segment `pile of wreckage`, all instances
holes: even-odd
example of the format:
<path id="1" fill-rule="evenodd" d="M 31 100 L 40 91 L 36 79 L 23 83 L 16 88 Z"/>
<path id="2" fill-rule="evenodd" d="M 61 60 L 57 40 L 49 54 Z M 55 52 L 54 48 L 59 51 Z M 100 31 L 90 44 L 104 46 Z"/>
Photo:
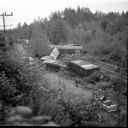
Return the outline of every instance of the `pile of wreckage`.
<path id="1" fill-rule="evenodd" d="M 108 112 L 112 112 L 117 111 L 118 107 L 118 104 L 114 101 L 109 98 L 110 97 L 105 97 L 104 95 L 100 95 L 99 97 L 98 95 L 98 99 L 103 103 L 101 105 L 104 110 Z"/>
<path id="2" fill-rule="evenodd" d="M 55 71 L 61 70 L 59 69 L 64 69 L 68 67 L 69 69 L 82 76 L 87 76 L 91 74 L 92 73 L 97 70 L 98 71 L 99 71 L 99 67 L 98 66 L 82 60 L 72 60 L 74 61 L 69 60 L 69 61 L 65 63 L 66 62 L 63 62 L 59 59 L 61 54 L 71 54 L 71 56 L 76 56 L 80 54 L 82 52 L 83 48 L 82 46 L 78 45 L 68 44 L 70 45 L 49 45 L 49 46 L 52 50 L 49 56 L 45 56 L 41 58 L 42 63 L 46 65 L 46 69 L 50 68 L 55 69 L 57 70 Z"/>
<path id="3" fill-rule="evenodd" d="M 58 48 L 54 47 L 56 48 L 53 48 L 53 49 L 49 56 L 45 56 L 41 58 L 41 61 L 44 61 L 42 63 L 46 65 L 46 69 L 51 68 L 52 68 L 58 71 L 60 68 L 64 68 L 67 66 L 64 64 L 59 60 L 58 59 L 58 58 L 60 54 L 60 50 L 59 52 Z"/>

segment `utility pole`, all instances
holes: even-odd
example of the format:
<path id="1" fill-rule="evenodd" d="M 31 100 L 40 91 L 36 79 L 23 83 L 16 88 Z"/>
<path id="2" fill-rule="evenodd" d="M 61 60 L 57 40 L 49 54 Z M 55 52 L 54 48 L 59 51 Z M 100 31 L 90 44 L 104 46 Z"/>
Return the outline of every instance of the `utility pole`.
<path id="1" fill-rule="evenodd" d="M 5 12 L 0 15 L 1 16 L 2 16 L 3 21 L 3 25 L 4 35 L 5 37 L 6 30 L 6 26 L 10 26 L 11 25 L 6 25 L 5 22 L 5 17 L 9 16 L 13 16 L 13 15 L 12 11 L 11 14 L 6 14 L 6 12 Z"/>

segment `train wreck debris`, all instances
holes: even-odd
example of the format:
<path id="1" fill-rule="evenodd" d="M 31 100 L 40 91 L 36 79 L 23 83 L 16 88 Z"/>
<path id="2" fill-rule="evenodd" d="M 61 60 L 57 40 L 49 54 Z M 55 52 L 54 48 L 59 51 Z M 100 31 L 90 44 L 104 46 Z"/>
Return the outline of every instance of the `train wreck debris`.
<path id="1" fill-rule="evenodd" d="M 71 54 L 80 54 L 83 49 L 83 47 L 82 46 L 72 45 L 49 45 L 49 48 L 53 50 L 52 51 L 49 56 L 45 56 L 40 59 L 44 61 L 47 60 L 54 59 L 58 59 L 60 55 Z"/>
<path id="2" fill-rule="evenodd" d="M 45 57 L 41 57 L 42 62 L 43 61 L 48 60 L 52 60 L 52 57 L 50 56 L 43 56 Z"/>
<path id="3" fill-rule="evenodd" d="M 46 69 L 53 69 L 57 71 L 61 69 L 65 69 L 66 68 L 66 64 L 63 64 L 61 61 L 57 60 L 47 60 L 42 63 L 46 65 Z"/>
<path id="4" fill-rule="evenodd" d="M 63 46 L 57 45 L 57 47 L 52 47 L 53 49 L 49 56 L 45 56 L 40 59 L 43 60 L 43 64 L 47 65 L 46 66 L 46 69 L 50 68 L 55 69 L 58 71 L 61 68 L 65 68 L 68 66 L 65 64 L 63 64 L 60 60 L 56 60 L 58 59 L 60 54 L 65 54 L 60 50 L 64 50 L 68 49 L 70 51 L 75 50 L 75 53 L 76 51 L 79 55 L 80 52 L 77 51 L 83 48 L 80 46 L 65 45 Z M 99 67 L 96 65 L 92 64 L 88 62 L 86 62 L 82 60 L 77 60 L 71 61 L 69 60 L 68 64 L 69 69 L 73 70 L 73 71 L 82 76 L 87 76 L 91 74 L 92 73 L 97 70 L 98 71 L 99 71 Z M 68 52 L 67 53 L 68 55 Z"/>
<path id="5" fill-rule="evenodd" d="M 76 73 L 82 76 L 88 76 L 95 71 L 99 71 L 99 67 L 96 65 L 92 64 L 88 62 L 86 62 L 82 60 L 75 60 L 73 61 L 69 61 L 69 69 L 70 69 Z"/>
<path id="6" fill-rule="evenodd" d="M 72 54 L 79 53 L 83 50 L 83 46 L 79 45 L 71 44 L 67 44 L 69 45 L 49 45 L 49 47 L 50 49 L 55 48 L 57 48 L 61 54 Z"/>
<path id="7" fill-rule="evenodd" d="M 49 56 L 47 56 L 41 57 L 41 60 L 45 61 L 46 60 L 56 60 L 60 54 L 59 50 L 55 47 L 52 51 Z"/>
<path id="8" fill-rule="evenodd" d="M 60 54 L 59 50 L 55 47 L 52 51 L 50 55 L 50 57 L 54 58 L 52 59 L 57 59 Z"/>
<path id="9" fill-rule="evenodd" d="M 102 105 L 103 109 L 104 109 L 108 112 L 112 112 L 117 110 L 117 103 L 111 100 L 107 100 L 103 101 Z"/>

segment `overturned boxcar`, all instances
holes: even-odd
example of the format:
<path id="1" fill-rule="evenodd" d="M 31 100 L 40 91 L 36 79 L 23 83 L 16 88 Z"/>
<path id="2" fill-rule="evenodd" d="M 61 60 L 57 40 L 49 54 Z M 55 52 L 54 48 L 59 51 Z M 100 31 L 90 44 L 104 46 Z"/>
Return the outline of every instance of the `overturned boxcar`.
<path id="1" fill-rule="evenodd" d="M 95 71 L 99 71 L 100 69 L 98 66 L 82 60 L 75 60 L 73 61 L 69 61 L 69 65 L 68 65 L 70 70 L 71 70 L 79 75 L 85 77 L 83 76 L 88 76 L 94 72 Z"/>
<path id="2" fill-rule="evenodd" d="M 47 60 L 44 62 L 42 63 L 46 65 L 46 69 L 48 70 L 49 69 L 56 71 L 59 71 L 61 69 L 65 69 L 66 68 L 66 64 L 65 64 L 58 60 Z"/>

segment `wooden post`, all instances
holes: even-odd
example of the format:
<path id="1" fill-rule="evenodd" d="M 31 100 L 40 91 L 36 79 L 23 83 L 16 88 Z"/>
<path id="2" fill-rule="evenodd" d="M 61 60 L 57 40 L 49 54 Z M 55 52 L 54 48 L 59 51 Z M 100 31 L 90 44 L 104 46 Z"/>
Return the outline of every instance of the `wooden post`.
<path id="1" fill-rule="evenodd" d="M 4 38 L 6 38 L 6 26 L 10 26 L 8 25 L 6 25 L 5 22 L 5 16 L 13 16 L 13 15 L 12 11 L 11 14 L 6 14 L 6 12 L 5 12 L 0 15 L 1 17 L 2 15 L 3 22 L 3 26 L 2 24 L 4 33 Z M 5 42 L 6 44 L 6 41 Z"/>

